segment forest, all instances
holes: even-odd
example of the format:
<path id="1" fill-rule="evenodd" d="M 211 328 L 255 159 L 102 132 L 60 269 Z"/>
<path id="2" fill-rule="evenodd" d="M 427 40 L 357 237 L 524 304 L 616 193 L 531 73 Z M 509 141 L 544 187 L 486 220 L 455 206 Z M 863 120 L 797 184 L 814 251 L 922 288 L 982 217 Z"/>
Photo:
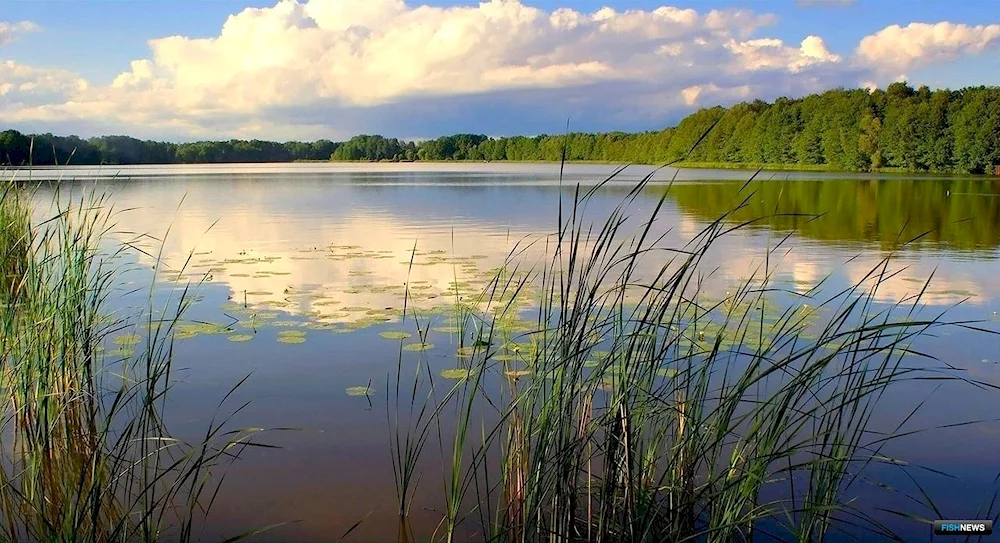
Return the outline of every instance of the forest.
<path id="1" fill-rule="evenodd" d="M 620 132 L 501 137 L 472 134 L 457 134 L 416 142 L 363 134 L 340 143 L 327 140 L 281 143 L 257 140 L 204 141 L 188 143 L 146 141 L 124 136 L 106 136 L 87 139 L 46 134 L 26 135 L 13 130 L 0 131 L 0 163 L 7 165 L 285 162 L 307 160 L 365 161 L 559 161 L 565 145 L 567 160 L 658 164 L 680 160 L 689 165 L 722 166 L 773 166 L 846 171 L 879 171 L 993 173 L 1000 164 L 1000 87 L 974 87 L 957 90 L 916 88 L 899 81 L 882 90 L 838 89 L 799 98 L 779 98 L 771 103 L 759 100 L 701 109 L 683 118 L 676 127 L 638 133 Z"/>

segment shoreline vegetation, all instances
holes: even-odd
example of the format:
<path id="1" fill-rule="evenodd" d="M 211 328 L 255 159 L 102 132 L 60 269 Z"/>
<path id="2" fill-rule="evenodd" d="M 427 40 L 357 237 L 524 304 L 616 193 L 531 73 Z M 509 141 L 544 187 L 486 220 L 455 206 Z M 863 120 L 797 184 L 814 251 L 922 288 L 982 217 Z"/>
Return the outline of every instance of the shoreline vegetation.
<path id="1" fill-rule="evenodd" d="M 198 537 L 194 529 L 207 513 L 221 479 L 213 478 L 251 446 L 257 429 L 229 429 L 229 417 L 243 408 L 230 408 L 225 398 L 218 404 L 218 417 L 204 427 L 201 440 L 183 441 L 167 429 L 165 399 L 177 381 L 173 364 L 173 333 L 190 301 L 188 289 L 170 296 L 163 308 L 153 307 L 156 265 L 148 306 L 131 318 L 116 315 L 109 303 L 123 286 L 122 268 L 112 262 L 136 247 L 130 242 L 103 252 L 109 234 L 114 231 L 115 212 L 109 198 L 93 192 L 78 197 L 54 196 L 51 216 L 45 220 L 32 220 L 32 192 L 9 182 L 0 187 L 0 361 L 0 542 L 85 541 L 190 541 Z"/>
<path id="2" fill-rule="evenodd" d="M 554 249 L 538 268 L 521 268 L 519 243 L 479 299 L 455 299 L 460 358 L 456 368 L 439 372 L 434 360 L 421 359 L 415 371 L 404 358 L 400 341 L 399 364 L 386 389 L 401 542 L 463 540 L 463 526 L 487 541 L 752 541 L 761 536 L 790 541 L 822 541 L 835 534 L 857 539 L 904 540 L 855 498 L 861 486 L 879 487 L 865 476 L 884 466 L 900 467 L 923 490 L 912 472 L 924 469 L 889 455 L 886 445 L 910 433 L 901 431 L 908 417 L 875 424 L 882 396 L 929 379 L 956 380 L 915 342 L 963 323 L 919 316 L 920 296 L 893 304 L 876 303 L 877 291 L 892 271 L 891 256 L 880 261 L 856 283 L 830 295 L 817 286 L 800 295 L 774 285 L 771 264 L 755 269 L 721 300 L 703 289 L 703 257 L 717 240 L 749 223 L 735 217 L 757 193 L 751 187 L 743 191 L 744 203 L 719 215 L 666 258 L 654 229 L 666 195 L 649 215 L 630 217 L 630 204 L 649 181 L 646 177 L 606 217 L 585 214 L 594 189 L 560 201 Z M 925 491 L 883 487 L 903 504 L 883 511 L 917 522 L 933 517 L 939 508 Z M 413 497 L 424 465 L 444 464 L 438 504 L 418 506 Z M 421 506 L 442 516 L 432 535 L 413 530 L 409 515 Z M 646 257 L 663 263 L 651 281 L 637 272 Z M 517 325 L 518 314 L 537 311 L 536 323 Z M 765 249 L 773 257 L 785 250 L 783 241 Z M 994 515 L 995 502 L 985 507 L 984 518 Z M 518 304 L 525 291 L 535 302 Z"/>
<path id="3" fill-rule="evenodd" d="M 916 88 L 899 81 L 882 90 L 837 89 L 793 99 L 781 97 L 770 103 L 761 100 L 701 109 L 682 119 L 676 127 L 644 132 L 569 133 L 564 135 L 493 137 L 481 134 L 457 134 L 416 142 L 374 135 L 358 135 L 346 141 L 276 142 L 257 140 L 204 141 L 185 143 L 146 141 L 118 135 L 89 138 L 43 134 L 27 135 L 14 130 L 0 131 L 0 165 L 9 166 L 249 163 L 312 161 L 389 162 L 483 161 L 492 162 L 573 162 L 656 164 L 679 162 L 679 167 L 803 171 L 992 174 L 1000 174 L 1000 87 L 971 87 L 958 90 Z"/>

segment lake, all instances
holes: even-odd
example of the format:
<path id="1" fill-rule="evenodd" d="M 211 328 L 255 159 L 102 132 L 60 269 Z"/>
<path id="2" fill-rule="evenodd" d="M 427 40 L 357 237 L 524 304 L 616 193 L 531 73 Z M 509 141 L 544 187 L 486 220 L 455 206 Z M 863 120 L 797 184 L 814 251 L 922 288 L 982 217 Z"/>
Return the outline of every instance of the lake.
<path id="1" fill-rule="evenodd" d="M 409 375 L 422 363 L 437 372 L 455 367 L 460 342 L 446 308 L 485 287 L 492 271 L 509 264 L 512 251 L 525 268 L 542 266 L 551 253 L 562 199 L 564 219 L 577 182 L 586 191 L 614 170 L 612 165 L 567 165 L 560 184 L 558 164 L 266 164 L 34 169 L 32 180 L 62 180 L 60 190 L 73 195 L 92 188 L 107 193 L 116 210 L 113 240 L 132 240 L 149 254 L 131 253 L 122 259 L 124 285 L 109 304 L 123 315 L 148 303 L 150 270 L 160 260 L 154 304 L 162 304 L 190 282 L 197 298 L 184 317 L 193 323 L 176 336 L 174 359 L 179 381 L 168 399 L 168 419 L 182 435 L 196 435 L 213 417 L 216 406 L 234 384 L 251 375 L 226 404 L 252 403 L 232 420 L 232 426 L 296 428 L 266 433 L 262 440 L 281 449 L 249 449 L 233 464 L 204 528 L 205 537 L 228 537 L 255 528 L 289 521 L 251 540 L 334 541 L 361 520 L 349 539 L 363 541 L 394 539 L 398 533 L 386 385 L 403 366 Z M 754 274 L 765 273 L 793 304 L 808 303 L 859 282 L 886 257 L 891 271 L 872 298 L 875 304 L 913 303 L 919 293 L 919 311 L 974 325 L 944 329 L 920 340 L 921 350 L 939 359 L 910 358 L 908 364 L 946 366 L 951 373 L 985 383 L 1000 384 L 1000 339 L 968 328 L 996 329 L 1000 307 L 1000 180 L 985 178 L 917 178 L 815 173 L 763 173 L 748 184 L 752 172 L 664 169 L 636 195 L 628 210 L 634 229 L 664 200 L 653 233 L 664 247 L 681 248 L 723 214 L 742 204 L 725 222 L 745 225 L 717 239 L 701 261 L 707 295 L 723 297 Z M 970 421 L 984 422 L 912 434 L 891 442 L 879 455 L 898 456 L 915 467 L 912 480 L 896 465 L 873 466 L 848 490 L 880 520 L 908 540 L 927 540 L 929 527 L 900 516 L 877 512 L 877 508 L 900 509 L 934 520 L 936 512 L 900 495 L 917 493 L 915 479 L 926 489 L 945 518 L 981 519 L 997 487 L 998 393 L 983 386 L 920 381 L 882 399 L 872 424 L 889 432 L 917 408 L 898 433 Z M 441 466 L 433 457 L 417 486 L 411 517 L 417 534 L 430 534 L 442 516 Z M 600 225 L 651 167 L 631 167 L 594 194 L 584 212 Z M 399 322 L 406 290 L 408 307 L 430 323 L 426 350 L 400 349 L 401 340 L 386 332 L 405 331 L 404 347 L 416 341 L 416 322 Z M 42 216 L 54 188 L 43 182 L 37 207 Z M 471 520 L 460 537 L 481 535 Z M 369 387 L 368 395 L 348 395 L 349 387 Z M 215 334 L 214 324 L 233 328 Z"/>

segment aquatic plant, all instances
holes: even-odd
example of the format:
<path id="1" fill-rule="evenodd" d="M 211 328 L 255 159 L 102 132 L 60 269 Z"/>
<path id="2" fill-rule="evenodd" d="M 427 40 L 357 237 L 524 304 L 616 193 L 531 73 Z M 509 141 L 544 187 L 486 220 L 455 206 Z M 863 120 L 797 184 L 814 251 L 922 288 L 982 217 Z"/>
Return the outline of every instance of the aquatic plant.
<path id="1" fill-rule="evenodd" d="M 188 305 L 188 289 L 167 304 L 171 311 L 146 311 L 141 326 L 108 316 L 107 299 L 117 284 L 119 270 L 107 264 L 135 246 L 126 242 L 115 249 L 107 238 L 114 216 L 107 198 L 88 193 L 68 203 L 55 191 L 52 218 L 35 224 L 26 221 L 31 192 L 9 183 L 0 202 L 0 219 L 17 225 L 0 236 L 2 268 L 6 281 L 0 316 L 0 541 L 190 541 L 196 521 L 211 508 L 211 499 L 220 480 L 210 476 L 252 444 L 253 431 L 225 430 L 229 418 L 213 419 L 200 441 L 189 444 L 171 435 L 164 421 L 164 401 L 172 385 L 172 339 L 178 319 Z M 102 343 L 113 344 L 118 348 L 106 351 Z M 162 271 L 158 257 L 154 274 Z M 143 328 L 146 337 L 131 332 Z M 154 319 L 153 314 L 173 315 Z"/>
<path id="2" fill-rule="evenodd" d="M 890 540 L 895 534 L 846 497 L 868 467 L 877 462 L 902 465 L 881 452 L 903 426 L 875 435 L 869 426 L 881 397 L 894 385 L 932 375 L 938 380 L 954 378 L 939 368 L 904 366 L 904 356 L 934 360 L 912 346 L 928 332 L 945 326 L 970 327 L 970 323 L 944 321 L 944 315 L 921 316 L 921 295 L 897 304 L 876 303 L 879 285 L 893 274 L 887 257 L 856 284 L 830 294 L 814 286 L 805 293 L 776 286 L 770 273 L 787 236 L 766 249 L 763 264 L 721 299 L 704 291 L 704 258 L 718 239 L 749 223 L 738 218 L 741 205 L 710 222 L 683 247 L 664 247 L 660 214 L 666 193 L 642 221 L 629 216 L 629 205 L 645 190 L 653 174 L 639 182 L 610 214 L 595 224 L 586 213 L 589 198 L 614 178 L 621 169 L 590 190 L 576 186 L 573 198 L 559 204 L 557 233 L 549 238 L 551 260 L 529 273 L 520 273 L 517 248 L 458 325 L 460 338 L 475 337 L 473 346 L 458 345 L 459 367 L 438 373 L 450 381 L 442 395 L 429 363 L 416 367 L 412 384 L 403 385 L 401 363 L 388 402 L 402 541 L 415 539 L 407 522 L 421 457 L 434 434 L 443 464 L 441 522 L 431 538 L 452 542 L 461 523 L 490 541 L 747 541 L 767 527 L 768 536 L 812 543 L 845 526 Z M 512 301 L 538 283 L 534 327 L 511 326 L 524 306 Z M 934 507 L 926 494 L 913 502 Z M 464 327 L 467 319 L 477 323 L 472 333 Z"/>

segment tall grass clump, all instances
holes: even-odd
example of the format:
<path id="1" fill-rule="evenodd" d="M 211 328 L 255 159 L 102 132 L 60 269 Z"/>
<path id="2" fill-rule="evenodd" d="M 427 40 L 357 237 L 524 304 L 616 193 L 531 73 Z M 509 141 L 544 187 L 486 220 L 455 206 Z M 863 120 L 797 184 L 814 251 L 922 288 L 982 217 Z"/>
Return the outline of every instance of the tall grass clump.
<path id="1" fill-rule="evenodd" d="M 29 253 L 30 229 L 29 213 L 28 208 L 23 201 L 23 195 L 9 183 L 0 194 L 0 260 L 3 264 L 0 274 L 0 296 L 7 297 L 13 295 L 12 290 L 20 281 L 27 266 L 27 261 Z"/>
<path id="2" fill-rule="evenodd" d="M 713 278 L 706 257 L 720 238 L 752 223 L 733 223 L 730 213 L 707 225 L 680 248 L 664 246 L 671 227 L 661 215 L 667 191 L 646 217 L 629 216 L 635 200 L 647 189 L 652 174 L 636 184 L 612 212 L 595 223 L 586 212 L 591 197 L 622 170 L 587 191 L 578 185 L 572 197 L 560 202 L 557 233 L 546 240 L 548 257 L 541 266 L 521 271 L 513 258 L 479 300 L 467 303 L 462 337 L 474 338 L 470 359 L 459 359 L 468 373 L 459 383 L 442 385 L 431 370 L 418 370 L 412 386 L 396 385 L 393 451 L 404 520 L 418 479 L 417 458 L 436 439 L 443 460 L 445 505 L 435 539 L 455 541 L 460 526 L 483 540 L 508 542 L 563 541 L 747 541 L 763 535 L 781 540 L 820 541 L 845 526 L 874 536 L 895 537 L 879 520 L 852 505 L 851 494 L 860 474 L 873 462 L 890 462 L 882 452 L 895 429 L 873 434 L 870 424 L 881 397 L 896 383 L 914 379 L 918 369 L 903 365 L 904 357 L 919 356 L 912 342 L 930 330 L 950 324 L 940 315 L 924 318 L 919 295 L 901 304 L 878 302 L 879 286 L 892 275 L 885 259 L 856 284 L 833 292 L 818 285 L 806 293 L 781 290 L 773 280 L 774 260 L 788 238 L 776 240 L 761 263 L 726 293 L 706 287 Z M 515 325 L 525 308 L 510 301 L 530 291 L 535 295 L 533 328 Z M 754 196 L 748 185 L 735 213 Z"/>
<path id="3" fill-rule="evenodd" d="M 213 488 L 212 468 L 234 457 L 250 442 L 248 432 L 225 433 L 215 420 L 198 443 L 185 443 L 171 436 L 164 423 L 163 408 L 171 383 L 173 325 L 186 306 L 185 294 L 173 302 L 173 317 L 155 318 L 151 307 L 141 323 L 113 318 L 107 303 L 118 287 L 119 270 L 107 263 L 128 249 L 107 243 L 113 216 L 108 199 L 89 194 L 67 203 L 54 196 L 55 211 L 49 219 L 32 224 L 29 204 L 34 194 L 12 183 L 4 189 L 0 210 L 4 288 L 0 306 L 0 541 L 146 541 L 191 539 L 196 520 L 210 505 Z M 117 350 L 104 349 L 109 334 L 150 330 Z"/>

